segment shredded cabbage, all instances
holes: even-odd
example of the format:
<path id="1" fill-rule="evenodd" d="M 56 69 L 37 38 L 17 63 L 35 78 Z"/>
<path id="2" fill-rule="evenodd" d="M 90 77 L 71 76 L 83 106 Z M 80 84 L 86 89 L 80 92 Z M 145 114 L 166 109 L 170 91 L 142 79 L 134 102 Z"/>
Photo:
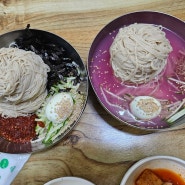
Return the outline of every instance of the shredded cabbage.
<path id="1" fill-rule="evenodd" d="M 79 83 L 76 85 L 74 85 L 74 80 L 77 78 L 73 77 L 68 77 L 65 79 L 65 83 L 64 81 L 61 81 L 57 84 L 51 87 L 50 92 L 49 92 L 45 102 L 42 105 L 37 111 L 36 113 L 37 117 L 35 121 L 39 122 L 43 122 L 45 125 L 46 126 L 42 127 L 38 124 L 37 123 L 36 130 L 36 134 L 37 134 L 39 138 L 43 138 L 44 136 L 43 143 L 47 144 L 48 143 L 52 143 L 61 133 L 60 131 L 63 126 L 64 128 L 64 125 L 68 124 L 69 120 L 70 122 L 70 117 L 68 118 L 64 121 L 59 124 L 55 124 L 49 120 L 47 118 L 45 114 L 46 105 L 51 98 L 53 96 L 61 92 L 69 92 L 71 95 L 73 99 L 73 100 L 75 104 L 75 99 L 77 92 L 78 86 L 79 88 L 80 83 Z"/>

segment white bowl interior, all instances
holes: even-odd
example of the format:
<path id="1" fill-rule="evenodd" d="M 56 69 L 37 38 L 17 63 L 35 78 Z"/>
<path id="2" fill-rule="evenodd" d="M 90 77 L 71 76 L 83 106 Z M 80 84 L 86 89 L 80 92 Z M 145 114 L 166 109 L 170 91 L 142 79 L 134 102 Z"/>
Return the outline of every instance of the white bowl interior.
<path id="1" fill-rule="evenodd" d="M 89 181 L 86 180 L 78 177 L 62 177 L 60 178 L 54 179 L 44 184 L 45 185 L 95 185 Z"/>

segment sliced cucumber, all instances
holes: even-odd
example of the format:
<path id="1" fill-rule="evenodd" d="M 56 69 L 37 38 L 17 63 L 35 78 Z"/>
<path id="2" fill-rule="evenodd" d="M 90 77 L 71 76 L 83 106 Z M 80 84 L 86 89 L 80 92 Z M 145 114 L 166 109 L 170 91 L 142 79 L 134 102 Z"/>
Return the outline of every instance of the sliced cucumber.
<path id="1" fill-rule="evenodd" d="M 167 121 L 167 122 L 171 124 L 180 118 L 184 115 L 185 115 L 185 108 L 181 110 L 180 111 L 173 115 L 165 121 Z"/>

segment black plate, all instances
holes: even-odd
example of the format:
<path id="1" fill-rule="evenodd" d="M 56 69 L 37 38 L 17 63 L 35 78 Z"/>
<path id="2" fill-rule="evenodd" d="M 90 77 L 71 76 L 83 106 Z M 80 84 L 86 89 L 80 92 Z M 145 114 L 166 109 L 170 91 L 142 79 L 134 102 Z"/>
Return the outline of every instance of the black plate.
<path id="1" fill-rule="evenodd" d="M 88 93 L 88 79 L 86 69 L 83 62 L 80 57 L 76 50 L 66 41 L 62 38 L 54 34 L 45 31 L 33 29 L 29 29 L 33 34 L 39 36 L 45 40 L 45 42 L 50 43 L 63 47 L 67 52 L 68 57 L 69 57 L 75 61 L 79 66 L 81 72 L 80 79 L 81 79 L 79 89 L 78 89 L 84 96 L 83 102 L 81 108 L 78 113 L 75 120 L 64 128 L 63 127 L 63 132 L 59 137 L 55 139 L 53 143 L 49 144 L 46 145 L 42 143 L 42 140 L 35 140 L 34 142 L 30 142 L 22 144 L 9 142 L 10 141 L 3 139 L 5 138 L 0 137 L 0 152 L 13 153 L 29 153 L 38 151 L 49 148 L 50 147 L 59 142 L 65 135 L 69 133 L 78 122 L 83 112 L 86 105 Z M 4 34 L 0 36 L 0 48 L 3 47 L 8 47 L 13 43 L 19 38 L 23 36 L 25 34 L 25 30 L 18 30 Z"/>

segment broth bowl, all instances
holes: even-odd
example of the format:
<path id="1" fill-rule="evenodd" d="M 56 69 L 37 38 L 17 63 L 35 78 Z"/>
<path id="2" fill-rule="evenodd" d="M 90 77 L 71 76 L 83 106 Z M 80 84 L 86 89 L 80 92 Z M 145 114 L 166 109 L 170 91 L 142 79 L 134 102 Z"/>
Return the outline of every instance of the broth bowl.
<path id="1" fill-rule="evenodd" d="M 180 51 L 185 49 L 185 32 L 181 32 L 185 27 L 185 23 L 182 21 L 172 16 L 160 12 L 146 11 L 141 11 L 139 12 L 134 12 L 126 14 L 115 19 L 104 27 L 95 38 L 90 49 L 88 59 L 88 68 L 89 78 L 94 91 L 100 103 L 110 114 L 121 122 L 132 127 L 152 131 L 171 129 L 184 123 L 184 116 L 181 117 L 172 121 L 167 119 L 172 115 L 170 111 L 166 111 L 169 104 L 172 107 L 176 102 L 181 101 L 185 98 L 183 93 L 179 88 L 177 84 L 170 80 L 174 80 L 179 63 L 179 59 Z M 152 25 L 161 28 L 166 37 L 170 43 L 173 50 L 168 54 L 167 63 L 164 70 L 158 75 L 148 82 L 139 84 L 123 81 L 117 77 L 113 68 L 111 56 L 111 49 L 121 28 L 130 26 L 136 24 Z M 130 102 L 137 97 L 142 97 L 145 96 L 150 96 L 160 101 L 162 108 L 160 113 L 157 117 L 149 119 L 142 119 L 133 113 L 130 107 Z M 122 74 L 122 68 L 127 71 L 127 67 L 131 65 L 134 70 L 135 69 L 133 63 L 128 64 L 132 60 L 128 59 L 127 65 L 124 69 L 122 64 L 116 65 Z M 115 51 L 120 55 L 123 56 L 123 53 Z M 129 76 L 130 74 L 125 73 L 124 75 Z M 123 58 L 128 58 L 125 54 Z M 131 54 L 130 55 L 137 58 L 137 57 Z"/>

